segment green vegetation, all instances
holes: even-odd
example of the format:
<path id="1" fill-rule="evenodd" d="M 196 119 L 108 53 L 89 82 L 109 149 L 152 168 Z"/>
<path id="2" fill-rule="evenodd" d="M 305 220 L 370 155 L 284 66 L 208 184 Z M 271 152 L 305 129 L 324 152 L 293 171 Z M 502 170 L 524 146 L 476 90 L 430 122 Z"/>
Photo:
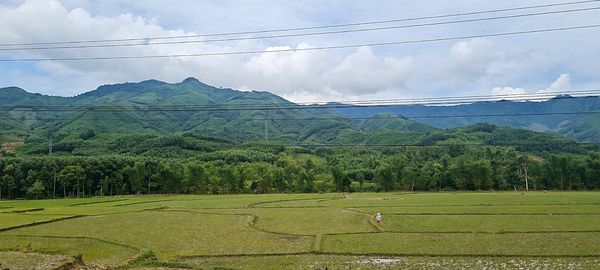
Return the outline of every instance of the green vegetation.
<path id="1" fill-rule="evenodd" d="M 408 119 L 413 119 L 425 125 L 429 125 L 439 128 L 450 128 L 461 127 L 485 122 L 496 125 L 517 128 L 526 128 L 532 130 L 554 133 L 581 142 L 600 142 L 600 119 L 597 113 L 585 113 L 574 115 L 569 113 L 578 112 L 597 112 L 600 108 L 600 100 L 599 96 L 579 97 L 567 97 L 563 96 L 541 102 L 537 101 L 525 102 L 521 101 L 515 102 L 508 101 L 486 102 L 479 102 L 450 106 L 403 105 L 379 107 L 352 107 L 334 108 L 337 113 L 347 117 L 368 117 L 372 115 L 384 113 L 404 116 Z"/>
<path id="2" fill-rule="evenodd" d="M 600 231 L 600 215 L 553 215 L 549 216 L 543 215 L 508 215 L 479 215 L 475 217 L 462 215 L 392 215 L 387 218 L 385 229 L 387 231 L 418 232 L 512 232 L 527 231 L 528 229 L 535 228 L 533 232 L 562 231 L 566 228 L 570 231 Z"/>
<path id="3" fill-rule="evenodd" d="M 103 86 L 92 92 L 68 98 L 31 94 L 17 88 L 0 88 L 0 261 L 0 268 L 22 258 L 32 263 L 60 254 L 107 266 L 147 267 L 285 269 L 346 268 L 377 269 L 382 267 L 411 268 L 537 268 L 597 265 L 600 254 L 600 195 L 600 152 L 596 146 L 579 144 L 560 136 L 470 121 L 455 117 L 447 124 L 455 127 L 443 130 L 368 107 L 369 114 L 353 120 L 339 115 L 356 113 L 354 108 L 337 111 L 327 106 L 297 109 L 283 108 L 296 105 L 268 92 L 245 92 L 211 87 L 191 78 L 175 84 L 152 81 Z M 586 116 L 572 115 L 543 118 L 545 122 L 491 122 L 509 126 L 561 126 L 561 132 L 579 140 L 600 141 L 593 131 L 599 122 Z M 536 103 L 566 110 L 584 101 L 584 109 L 594 109 L 598 102 L 595 98 L 565 99 L 566 108 L 558 100 Z M 416 107 L 412 108 L 449 116 L 468 105 L 450 108 Z M 373 214 L 383 212 L 383 224 L 374 223 Z M 531 106 L 527 103 L 502 103 L 509 107 Z M 496 108 L 497 103 L 471 105 Z M 53 106 L 75 108 L 71 110 L 55 110 Z M 256 110 L 234 110 L 248 106 Z M 417 193 L 423 191 L 442 191 L 438 193 Z M 277 106 L 264 110 L 259 106 Z"/>
<path id="4" fill-rule="evenodd" d="M 47 214 L 41 215 L 24 214 L 8 213 L 0 213 L 0 230 L 22 225 L 25 224 L 32 224 L 49 221 L 62 218 L 69 217 L 66 215 L 45 215 Z"/>
<path id="5" fill-rule="evenodd" d="M 578 144 L 560 136 L 481 123 L 446 130 L 442 130 L 398 116 L 382 113 L 355 120 L 344 118 L 327 106 L 295 109 L 297 105 L 267 92 L 244 92 L 207 86 L 192 77 L 179 83 L 171 84 L 152 80 L 136 83 L 101 86 L 97 90 L 74 97 L 51 97 L 29 93 L 14 87 L 0 89 L 0 140 L 3 144 L 0 154 L 0 199 L 30 199 L 151 194 L 216 194 L 410 191 L 469 190 L 591 190 L 600 189 L 600 153 L 596 146 Z M 257 110 L 229 110 L 246 106 Z M 260 106 L 275 106 L 267 111 Z M 72 110 L 56 110 L 56 106 Z M 183 111 L 171 110 L 182 106 Z"/>
<path id="6" fill-rule="evenodd" d="M 457 233 L 381 233 L 379 234 L 357 234 L 327 235 L 323 237 L 322 250 L 326 252 L 347 254 L 348 253 L 354 254 L 425 255 L 482 255 L 513 256 L 517 255 L 530 256 L 600 256 L 600 251 L 597 246 L 597 242 L 600 238 L 599 233 L 519 233 L 511 234 Z"/>
<path id="7" fill-rule="evenodd" d="M 46 235 L 95 237 L 116 242 L 121 242 L 152 250 L 157 253 L 158 258 L 167 259 L 179 256 L 202 254 L 212 255 L 219 254 L 235 254 L 294 253 L 306 250 L 310 247 L 312 237 L 300 237 L 281 236 L 257 231 L 246 225 L 251 221 L 251 217 L 244 215 L 224 215 L 187 212 L 161 211 L 157 212 L 142 212 L 88 217 L 14 230 L 8 234 L 31 235 Z"/>
<path id="8" fill-rule="evenodd" d="M 83 254 L 82 259 L 86 262 L 92 262 L 105 265 L 116 265 L 125 262 L 130 258 L 135 257 L 138 253 L 138 249 L 119 243 L 113 243 L 108 241 L 95 238 L 89 238 L 69 236 L 67 237 L 47 236 L 43 235 L 37 236 L 15 235 L 8 235 L 0 234 L 0 250 L 26 251 L 33 251 L 41 253 L 60 254 L 64 254 L 73 257 Z"/>
<path id="9" fill-rule="evenodd" d="M 23 201 L 1 201 L 0 205 L 22 210 L 43 209 L 13 213 L 0 213 L 5 230 L 0 232 L 0 251 L 18 251 L 75 256 L 81 254 L 84 262 L 115 266 L 142 267 L 161 266 L 209 269 L 214 268 L 253 269 L 312 269 L 326 266 L 330 269 L 353 267 L 364 269 L 377 269 L 383 266 L 402 269 L 407 265 L 429 267 L 437 270 L 443 265 L 450 269 L 503 265 L 509 269 L 571 265 L 587 268 L 600 259 L 600 214 L 596 212 L 600 203 L 599 192 L 475 192 L 471 193 L 402 193 L 302 194 L 214 195 L 168 195 L 129 196 Z M 65 216 L 79 215 L 68 219 L 32 224 L 61 211 Z M 377 211 L 383 213 L 383 224 L 377 225 L 372 217 Z"/>
<path id="10" fill-rule="evenodd" d="M 73 97 L 52 97 L 29 93 L 16 87 L 0 88 L 0 125 L 2 132 L 0 136 L 0 143 L 15 141 L 24 141 L 28 144 L 35 145 L 45 141 L 50 137 L 54 139 L 58 147 L 67 149 L 74 144 L 92 145 L 107 134 L 132 135 L 130 134 L 161 135 L 177 132 L 185 132 L 240 142 L 262 140 L 266 130 L 269 139 L 286 142 L 307 141 L 319 141 L 324 142 L 329 135 L 337 133 L 344 129 L 354 129 L 347 119 L 313 121 L 289 121 L 285 120 L 269 121 L 260 119 L 288 119 L 337 116 L 332 110 L 326 109 L 304 110 L 293 110 L 289 109 L 241 111 L 231 110 L 205 110 L 202 106 L 232 107 L 265 106 L 289 106 L 294 104 L 280 97 L 267 92 L 244 92 L 209 86 L 193 78 L 189 78 L 179 83 L 172 84 L 151 80 L 138 83 L 129 83 L 101 86 L 96 90 Z M 194 111 L 171 111 L 153 110 L 154 107 L 171 108 L 178 108 L 178 106 L 191 106 L 200 110 Z M 95 106 L 101 109 L 86 109 L 61 111 L 43 110 L 57 107 L 81 108 L 87 106 Z M 110 108 L 120 108 L 125 110 L 116 110 Z"/>
<path id="11" fill-rule="evenodd" d="M 451 215 L 496 215 L 508 214 L 531 215 L 561 215 L 584 214 L 600 214 L 600 210 L 598 205 L 592 204 L 587 205 L 583 204 L 579 204 L 563 205 L 559 204 L 523 205 L 514 204 L 506 205 L 490 205 L 468 206 L 457 206 L 453 205 L 445 206 L 414 206 L 392 207 L 375 206 L 367 207 L 358 207 L 353 209 L 363 212 L 384 212 L 389 215 L 398 214 L 404 214 Z"/>
<path id="12" fill-rule="evenodd" d="M 247 212 L 257 216 L 256 228 L 272 232 L 302 235 L 306 234 L 313 235 L 331 233 L 335 233 L 340 231 L 349 232 L 372 232 L 378 230 L 365 218 L 363 214 L 347 210 L 342 210 L 335 208 L 270 208 L 268 209 L 253 209 Z M 293 224 L 289 220 L 294 220 Z"/>
<path id="13" fill-rule="evenodd" d="M 189 157 L 162 158 L 150 156 L 106 155 L 75 156 L 69 155 L 0 157 L 0 198 L 7 199 L 25 198 L 80 197 L 138 194 L 227 194 L 250 193 L 304 193 L 327 192 L 478 190 L 582 190 L 600 188 L 600 153 L 584 150 L 580 153 L 529 152 L 503 147 L 452 147 L 408 148 L 400 147 L 378 148 L 347 147 L 327 148 L 277 147 L 262 147 L 257 145 L 224 150 L 200 151 Z M 175 154 L 179 151 L 162 149 L 166 155 Z"/>
<path id="14" fill-rule="evenodd" d="M 399 144 L 473 143 L 502 144 L 514 143 L 525 144 L 537 144 L 536 148 L 553 148 L 546 142 L 559 143 L 573 143 L 558 136 L 508 128 L 490 129 L 489 124 L 482 129 L 480 123 L 489 123 L 516 128 L 543 126 L 537 130 L 554 132 L 579 141 L 600 142 L 597 119 L 592 115 L 575 115 L 571 114 L 531 117 L 505 117 L 501 115 L 519 113 L 572 112 L 576 110 L 596 111 L 600 105 L 598 97 L 556 99 L 545 102 L 522 103 L 478 103 L 460 106 L 357 107 L 351 108 L 339 108 L 324 106 L 301 107 L 269 92 L 244 92 L 209 86 L 193 78 L 189 78 L 179 83 L 170 84 L 153 80 L 140 82 L 101 86 L 96 90 L 73 97 L 55 97 L 29 93 L 17 87 L 0 88 L 0 143 L 15 142 L 26 142 L 25 152 L 38 154 L 47 152 L 45 145 L 51 137 L 56 144 L 56 150 L 77 154 L 88 153 L 91 147 L 94 151 L 127 150 L 112 146 L 125 144 L 134 145 L 148 141 L 152 142 L 147 146 L 168 145 L 173 142 L 173 137 L 163 140 L 162 136 L 177 133 L 187 133 L 236 143 L 268 140 L 283 143 Z M 492 114 L 498 117 L 442 117 L 446 115 L 465 115 Z M 448 128 L 463 127 L 468 125 L 475 127 L 443 130 L 434 127 Z M 443 118 L 423 118 L 422 115 L 437 115 Z M 159 155 L 161 151 L 155 152 L 148 148 L 145 153 Z M 421 124 L 409 119 L 413 115 Z M 175 140 L 190 141 L 176 136 Z M 347 118 L 359 116 L 359 121 Z M 483 134 L 466 134 L 478 132 Z"/>

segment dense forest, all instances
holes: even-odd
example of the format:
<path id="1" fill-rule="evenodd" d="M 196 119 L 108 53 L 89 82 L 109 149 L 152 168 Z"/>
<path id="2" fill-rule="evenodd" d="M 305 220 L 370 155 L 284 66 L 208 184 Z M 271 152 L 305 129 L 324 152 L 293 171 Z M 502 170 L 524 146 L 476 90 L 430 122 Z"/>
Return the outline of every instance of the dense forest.
<path id="1" fill-rule="evenodd" d="M 578 190 L 600 188 L 600 152 L 594 138 L 597 121 L 592 114 L 559 114 L 576 108 L 596 109 L 599 98 L 561 98 L 539 103 L 495 101 L 448 108 L 437 106 L 380 107 L 319 105 L 299 105 L 267 92 L 245 92 L 208 86 L 192 77 L 179 83 L 171 84 L 153 80 L 143 82 L 101 86 L 96 90 L 73 97 L 53 97 L 30 93 L 14 87 L 0 89 L 0 199 L 102 196 L 131 194 L 182 193 L 207 194 L 296 192 L 425 191 L 454 190 Z M 570 123 L 585 123 L 575 127 L 579 142 L 553 134 L 509 127 L 530 125 L 525 120 L 498 126 L 485 123 L 470 124 L 475 120 L 466 118 L 468 114 L 481 115 L 490 107 L 497 108 L 491 112 L 497 119 L 514 119 L 503 115 L 516 112 L 543 116 L 545 125 L 565 127 Z M 404 114 L 419 118 L 415 111 L 438 115 L 434 121 L 447 121 L 451 115 L 453 128 L 442 129 L 406 118 Z M 477 108 L 473 111 L 454 112 L 461 108 Z M 398 114 L 387 109 L 406 110 Z"/>
<path id="2" fill-rule="evenodd" d="M 148 154 L 132 155 L 126 154 L 104 155 L 17 155 L 4 151 L 0 160 L 0 195 L 2 199 L 101 196 L 132 194 L 178 193 L 209 194 L 295 192 L 424 191 L 462 190 L 579 190 L 600 188 L 600 152 L 576 148 L 566 151 L 532 150 L 524 151 L 516 147 L 484 146 L 479 145 L 380 147 L 367 146 L 307 147 L 262 144 L 216 147 L 184 152 L 179 147 L 189 148 L 194 146 L 186 145 L 173 146 L 171 141 L 171 147 L 159 149 L 164 153 L 172 152 L 170 157 L 158 157 Z"/>

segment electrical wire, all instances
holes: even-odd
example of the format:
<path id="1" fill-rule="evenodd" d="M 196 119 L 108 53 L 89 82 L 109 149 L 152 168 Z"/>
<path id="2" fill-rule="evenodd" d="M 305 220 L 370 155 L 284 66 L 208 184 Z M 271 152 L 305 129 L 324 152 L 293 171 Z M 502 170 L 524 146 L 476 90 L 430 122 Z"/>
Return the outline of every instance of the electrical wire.
<path id="1" fill-rule="evenodd" d="M 480 101 L 490 101 L 494 102 L 503 101 L 526 101 L 535 99 L 558 98 L 568 96 L 573 96 L 600 95 L 600 89 L 587 89 L 585 90 L 559 91 L 540 92 L 536 93 L 510 94 L 484 95 L 448 96 L 436 97 L 429 97 L 381 99 L 346 100 L 324 101 L 310 101 L 294 103 L 290 102 L 285 104 L 271 104 L 271 106 L 279 107 L 283 106 L 324 105 L 332 104 L 349 105 L 361 105 L 365 106 L 378 104 L 415 105 L 426 105 L 430 102 L 436 104 L 441 101 L 466 103 Z M 228 104 L 211 104 L 205 105 L 179 104 L 177 105 L 162 105 L 159 107 L 200 107 L 202 108 L 221 107 Z M 269 105 L 267 104 L 231 104 L 231 106 L 240 107 L 261 107 Z M 37 105 L 34 107 L 57 107 L 53 105 Z M 77 97 L 84 97 L 88 94 L 96 92 L 94 91 L 83 94 Z M 111 86 L 119 88 L 120 84 Z M 95 105 L 95 107 L 105 107 L 101 105 Z M 241 93 L 250 93 L 248 92 L 237 91 Z M 66 106 L 71 107 L 75 106 L 71 104 Z M 65 99 L 69 99 L 67 96 Z"/>
<path id="2" fill-rule="evenodd" d="M 320 29 L 335 28 L 357 26 L 393 23 L 411 21 L 457 17 L 514 11 L 554 7 L 563 6 L 596 3 L 600 2 L 600 0 L 588 0 L 586 1 L 580 1 L 553 3 L 549 4 L 525 6 L 517 7 L 468 12 L 447 14 L 417 17 L 375 21 L 340 24 L 316 26 L 288 28 L 270 29 L 265 30 L 247 31 L 191 35 L 148 37 L 113 39 L 89 40 L 65 41 L 40 42 L 18 43 L 6 43 L 0 44 L 0 46 L 16 46 L 39 45 L 79 44 L 84 43 L 120 42 L 172 39 L 191 38 L 201 37 L 222 36 L 257 34 L 271 33 L 276 32 L 283 32 Z"/>
<path id="3" fill-rule="evenodd" d="M 380 120 L 403 119 L 437 119 L 452 118 L 503 117 L 536 116 L 567 115 L 575 115 L 600 114 L 600 111 L 581 111 L 579 112 L 554 112 L 532 113 L 512 113 L 490 114 L 463 114 L 441 115 L 422 115 L 418 116 L 396 115 L 389 115 L 381 116 L 377 115 L 369 117 L 355 117 L 347 116 L 323 117 L 284 118 L 244 118 L 229 120 L 231 122 L 236 120 L 249 121 L 318 121 L 337 120 L 341 121 L 362 120 Z M 89 118 L 79 115 L 81 116 L 65 117 L 54 117 L 50 118 L 28 117 L 24 118 L 6 117 L 0 116 L 0 118 L 25 121 L 30 120 L 44 121 L 75 120 L 79 120 L 83 119 L 88 120 L 118 120 L 123 122 L 139 120 L 154 122 L 158 122 L 178 120 L 187 120 L 196 119 L 192 116 L 187 118 L 177 117 L 173 117 L 162 119 L 139 117 L 133 117 L 130 119 L 120 119 L 117 117 L 110 117 L 112 118 L 94 116 Z M 218 118 L 222 120 L 222 118 L 212 116 L 210 119 Z M 205 120 L 204 118 L 200 118 L 200 120 Z"/>
<path id="4" fill-rule="evenodd" d="M 550 15 L 586 11 L 599 10 L 600 7 L 585 8 L 544 12 L 512 15 L 493 17 L 440 22 L 407 25 L 380 27 L 332 31 L 278 35 L 251 37 L 241 37 L 221 39 L 215 39 L 183 41 L 153 42 L 143 41 L 143 43 L 115 44 L 88 45 L 68 46 L 40 47 L 6 48 L 0 48 L 0 51 L 18 51 L 68 49 L 99 48 L 129 47 L 138 46 L 174 45 L 179 44 L 206 43 L 249 40 L 254 40 L 280 38 L 299 37 L 337 34 L 354 33 L 376 31 L 400 29 L 420 27 L 445 25 L 476 22 L 519 18 L 546 15 Z"/>
<path id="5" fill-rule="evenodd" d="M 379 147 L 418 148 L 441 148 L 464 147 L 475 148 L 498 147 L 541 147 L 546 149 L 551 148 L 565 147 L 582 146 L 592 147 L 600 145 L 600 143 L 584 142 L 558 142 L 536 143 L 492 143 L 488 144 L 484 143 L 465 143 L 449 144 L 445 143 L 441 144 L 353 144 L 331 143 L 330 144 L 322 143 L 262 143 L 254 141 L 249 143 L 222 145 L 224 144 L 195 144 L 194 147 L 217 148 L 265 148 L 296 147 L 311 148 L 318 147 L 322 148 L 331 147 L 358 147 L 362 148 L 373 147 Z M 80 145 L 74 149 L 97 149 L 98 147 L 91 145 Z M 106 146 L 98 146 L 101 148 L 106 148 Z"/>
<path id="6" fill-rule="evenodd" d="M 228 56 L 235 55 L 244 55 L 268 53 L 294 52 L 313 51 L 354 48 L 363 47 L 375 47 L 397 45 L 426 43 L 467 39 L 489 37 L 496 37 L 518 35 L 553 32 L 575 30 L 591 29 L 600 27 L 600 24 L 586 25 L 552 28 L 548 28 L 520 31 L 470 35 L 410 40 L 386 42 L 338 45 L 319 47 L 300 48 L 278 49 L 271 50 L 218 52 L 182 54 L 156 55 L 139 55 L 117 56 L 85 57 L 25 58 L 0 59 L 0 62 L 27 62 L 50 61 L 77 61 L 100 60 L 124 60 L 147 59 L 175 58 L 188 57 Z"/>
<path id="7" fill-rule="evenodd" d="M 386 107 L 404 105 L 445 105 L 468 104 L 478 102 L 504 102 L 498 98 L 514 98 L 520 101 L 545 101 L 549 99 L 560 97 L 560 95 L 577 94 L 597 95 L 600 94 L 600 90 L 594 88 L 593 90 L 562 92 L 555 92 L 528 94 L 510 95 L 500 95 L 478 96 L 435 98 L 412 99 L 368 100 L 353 104 L 336 103 L 316 104 L 297 104 L 293 103 L 283 104 L 223 104 L 201 105 L 172 105 L 150 106 L 143 107 L 139 106 L 109 105 L 60 105 L 56 106 L 52 105 L 20 106 L 21 105 L 0 107 L 0 111 L 83 111 L 106 112 L 126 111 L 147 112 L 159 112 L 172 111 L 177 112 L 210 111 L 243 111 L 256 110 L 260 111 L 285 110 L 314 110 L 348 108 L 367 108 Z"/>

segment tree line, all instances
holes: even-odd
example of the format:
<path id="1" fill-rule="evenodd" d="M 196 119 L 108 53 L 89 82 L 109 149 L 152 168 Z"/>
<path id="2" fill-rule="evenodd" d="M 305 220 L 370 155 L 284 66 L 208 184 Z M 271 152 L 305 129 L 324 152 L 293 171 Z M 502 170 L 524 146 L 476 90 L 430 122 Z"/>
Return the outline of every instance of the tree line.
<path id="1" fill-rule="evenodd" d="M 133 194 L 211 194 L 305 192 L 421 191 L 460 190 L 551 190 L 587 190 L 600 188 L 600 153 L 592 152 L 585 154 L 559 153 L 533 153 L 521 152 L 509 147 L 457 147 L 403 147 L 381 148 L 351 147 L 321 148 L 280 147 L 266 150 L 248 149 L 226 149 L 184 158 L 162 158 L 143 156 L 115 155 L 91 156 L 16 156 L 5 154 L 0 159 L 0 199 L 106 196 Z"/>

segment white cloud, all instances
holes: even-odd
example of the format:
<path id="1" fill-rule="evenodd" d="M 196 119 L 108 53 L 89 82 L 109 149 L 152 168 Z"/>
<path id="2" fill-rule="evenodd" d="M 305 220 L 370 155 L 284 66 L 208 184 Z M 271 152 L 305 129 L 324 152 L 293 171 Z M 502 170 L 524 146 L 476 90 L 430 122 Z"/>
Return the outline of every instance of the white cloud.
<path id="1" fill-rule="evenodd" d="M 211 85 L 252 90 L 267 90 L 295 101 L 473 95 L 493 93 L 509 93 L 536 92 L 544 82 L 554 80 L 546 75 L 555 72 L 573 74 L 573 84 L 598 89 L 600 83 L 597 79 L 600 57 L 600 36 L 590 29 L 493 38 L 478 38 L 455 42 L 442 42 L 306 52 L 264 53 L 253 55 L 111 61 L 56 61 L 21 63 L 0 63 L 0 87 L 16 85 L 31 91 L 38 91 L 51 94 L 72 95 L 93 89 L 102 84 L 151 79 L 175 82 L 192 75 Z M 442 4 L 428 0 L 411 2 L 385 1 L 374 5 L 367 1 L 332 1 L 325 4 L 315 0 L 298 1 L 215 1 L 174 0 L 168 5 L 158 0 L 137 1 L 117 0 L 96 1 L 78 0 L 7 0 L 0 3 L 0 43 L 30 42 L 64 40 L 85 40 L 227 32 L 323 25 L 454 13 L 464 9 L 474 11 L 523 5 L 520 0 L 508 0 L 492 4 L 472 1 Z M 542 16 L 530 19 L 462 24 L 343 34 L 230 42 L 110 48 L 34 51 L 0 51 L 0 58 L 113 56 L 118 55 L 156 55 L 236 51 L 259 51 L 280 48 L 300 48 L 435 38 L 454 36 L 590 24 L 594 14 L 587 12 L 557 16 Z M 570 89 L 570 77 L 566 76 L 540 92 Z M 514 85 L 519 88 L 495 87 Z"/>
<path id="2" fill-rule="evenodd" d="M 572 90 L 571 84 L 570 81 L 571 79 L 569 74 L 561 74 L 558 79 L 551 84 L 549 88 L 537 90 L 536 93 L 561 92 L 563 92 Z"/>
<path id="3" fill-rule="evenodd" d="M 392 89 L 401 89 L 406 88 L 407 82 L 410 77 L 414 64 L 412 59 L 408 58 L 401 59 L 392 57 L 377 57 L 369 47 L 360 47 L 357 51 L 349 55 L 338 65 L 324 76 L 329 88 L 341 93 L 349 95 L 360 95 L 371 94 Z"/>
<path id="4" fill-rule="evenodd" d="M 493 42 L 485 39 L 472 39 L 468 41 L 461 41 L 454 44 L 449 51 L 448 61 L 448 65 L 451 72 L 458 80 L 476 80 L 488 75 L 490 65 L 502 56 L 497 52 Z"/>
<path id="5" fill-rule="evenodd" d="M 318 52 L 291 51 L 274 53 L 271 51 L 293 49 L 289 46 L 280 46 L 265 48 L 265 52 L 255 56 L 242 63 L 241 70 L 237 71 L 239 75 L 236 82 L 249 89 L 257 89 L 274 91 L 281 95 L 288 97 L 293 94 L 299 92 L 309 93 L 321 90 L 322 86 L 321 74 L 331 65 L 332 59 L 329 59 L 326 54 Z M 301 43 L 294 48 L 298 49 L 311 48 L 311 44 Z"/>
<path id="6" fill-rule="evenodd" d="M 263 54 L 252 57 L 242 65 L 242 78 L 235 79 L 243 84 L 238 88 L 247 89 L 264 89 L 271 90 L 289 99 L 297 101 L 313 101 L 343 99 L 395 89 L 404 89 L 412 71 L 413 62 L 411 58 L 402 59 L 391 57 L 377 57 L 369 47 L 362 47 L 340 60 L 330 54 L 319 52 L 294 51 L 274 53 L 268 51 L 292 49 L 288 46 L 267 48 Z M 302 43 L 295 48 L 312 48 L 310 44 Z"/>
<path id="7" fill-rule="evenodd" d="M 527 92 L 526 90 L 522 88 L 502 87 L 494 87 L 491 91 L 492 95 L 518 95 L 527 94 Z"/>
<path id="8" fill-rule="evenodd" d="M 570 82 L 570 74 L 561 74 L 548 88 L 542 89 L 535 91 L 529 91 L 523 88 L 503 87 L 496 87 L 492 88 L 491 93 L 493 95 L 520 95 L 527 94 L 531 92 L 535 92 L 537 94 L 554 93 L 567 92 L 572 90 Z M 498 99 L 512 99 L 508 98 L 504 97 Z M 513 99 L 518 99 L 517 97 Z"/>
<path id="9" fill-rule="evenodd" d="M 0 32 L 7 33 L 9 37 L 2 42 L 11 43 L 44 42 L 58 40 L 85 40 L 131 38 L 131 37 L 180 35 L 185 33 L 179 30 L 166 30 L 141 17 L 130 14 L 123 14 L 113 17 L 92 16 L 87 11 L 80 9 L 67 10 L 58 1 L 48 0 L 30 0 L 12 9 L 8 8 L 0 9 Z M 86 88 L 91 90 L 101 84 L 156 78 L 166 80 L 179 80 L 190 74 L 183 74 L 176 69 L 170 69 L 170 64 L 178 59 L 163 59 L 162 60 L 120 61 L 43 61 L 37 63 L 37 69 L 48 74 L 50 80 L 58 78 L 69 78 L 70 85 L 63 85 L 61 89 L 52 89 L 47 92 L 69 95 L 80 93 Z M 141 46 L 143 47 L 98 48 L 84 49 L 14 51 L 4 53 L 4 57 L 26 58 L 30 57 L 41 58 L 105 56 L 126 55 L 152 55 L 177 52 L 182 53 L 193 51 L 192 46 L 181 46 L 166 50 L 160 47 Z M 43 18 L 43 23 L 32 23 L 32 18 Z M 33 86 L 37 89 L 45 87 Z"/>
<path id="10" fill-rule="evenodd" d="M 228 56 L 102 61 L 44 61 L 37 64 L 38 69 L 54 78 L 69 78 L 72 88 L 47 90 L 55 94 L 72 95 L 82 92 L 82 87 L 92 89 L 101 84 L 145 80 L 150 78 L 174 82 L 193 75 L 208 84 L 243 89 L 267 90 L 291 99 L 300 101 L 339 98 L 404 88 L 410 75 L 413 60 L 390 57 L 379 57 L 368 47 L 359 48 L 346 56 L 341 52 L 304 51 L 272 52 L 281 49 L 292 49 L 287 45 L 267 47 L 264 53 L 252 56 Z M 0 9 L 0 32 L 6 33 L 2 41 L 16 43 L 61 40 L 82 40 L 111 39 L 196 34 L 180 30 L 169 30 L 157 25 L 155 20 L 126 13 L 111 17 L 93 16 L 88 11 L 78 8 L 68 10 L 56 0 L 29 0 L 17 7 Z M 41 58 L 139 55 L 161 55 L 195 53 L 259 50 L 265 45 L 257 41 L 242 41 L 234 43 L 196 43 L 192 44 L 82 49 L 16 52 L 9 57 L 37 57 Z M 294 48 L 300 49 L 313 47 L 309 43 L 301 42 Z M 44 24 L 29 23 L 30 18 L 43 18 Z"/>

